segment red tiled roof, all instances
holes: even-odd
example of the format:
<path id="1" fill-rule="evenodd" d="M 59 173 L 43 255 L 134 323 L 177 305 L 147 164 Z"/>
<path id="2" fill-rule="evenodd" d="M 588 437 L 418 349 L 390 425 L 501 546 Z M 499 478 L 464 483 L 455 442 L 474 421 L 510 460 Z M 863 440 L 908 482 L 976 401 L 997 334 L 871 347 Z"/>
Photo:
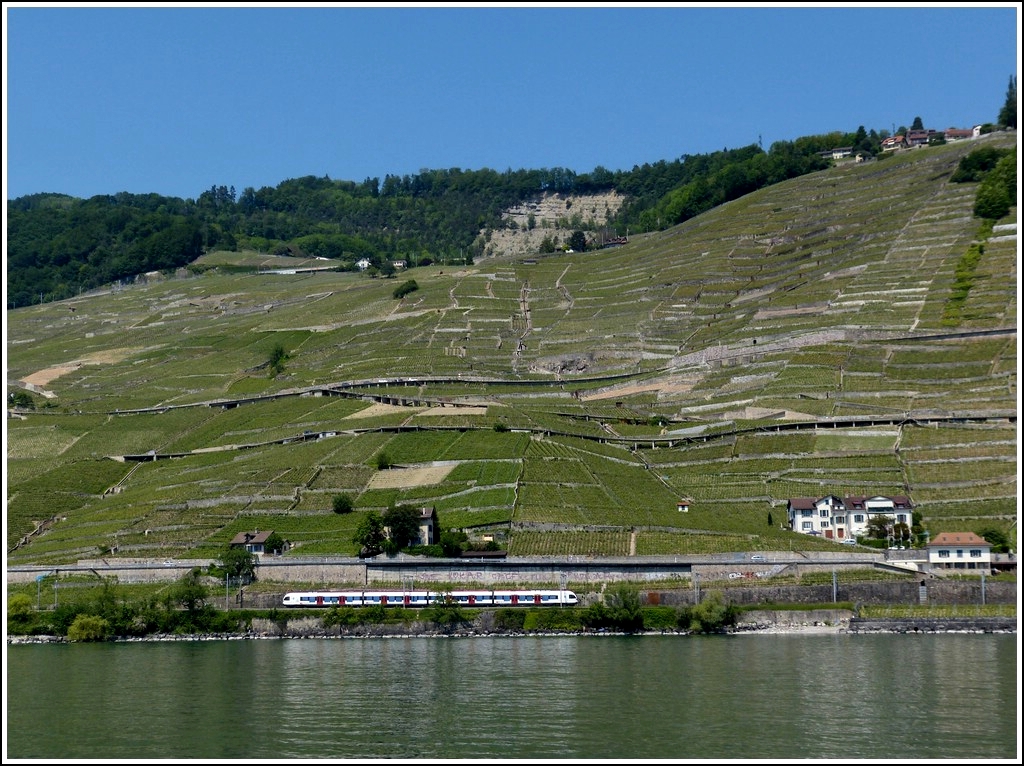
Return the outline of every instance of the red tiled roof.
<path id="1" fill-rule="evenodd" d="M 802 497 L 798 498 L 789 498 L 789 506 L 794 509 L 801 510 L 809 510 L 815 508 L 815 498 Z"/>
<path id="2" fill-rule="evenodd" d="M 988 546 L 991 544 L 975 533 L 971 532 L 944 532 L 939 534 L 928 543 L 929 547 L 934 546 L 969 545 L 979 545 Z"/>

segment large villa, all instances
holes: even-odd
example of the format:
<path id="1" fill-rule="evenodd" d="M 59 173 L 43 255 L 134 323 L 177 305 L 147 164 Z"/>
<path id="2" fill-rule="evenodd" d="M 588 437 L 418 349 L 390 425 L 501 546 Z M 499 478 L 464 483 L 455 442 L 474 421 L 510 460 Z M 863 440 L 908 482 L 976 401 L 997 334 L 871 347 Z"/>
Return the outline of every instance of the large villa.
<path id="1" fill-rule="evenodd" d="M 912 504 L 907 496 L 852 496 L 841 498 L 832 494 L 818 499 L 806 497 L 792 498 L 788 501 L 788 519 L 790 527 L 793 531 L 811 535 L 820 535 L 827 539 L 846 540 L 866 535 L 871 517 L 888 517 L 892 524 L 905 524 L 909 528 L 912 524 Z"/>

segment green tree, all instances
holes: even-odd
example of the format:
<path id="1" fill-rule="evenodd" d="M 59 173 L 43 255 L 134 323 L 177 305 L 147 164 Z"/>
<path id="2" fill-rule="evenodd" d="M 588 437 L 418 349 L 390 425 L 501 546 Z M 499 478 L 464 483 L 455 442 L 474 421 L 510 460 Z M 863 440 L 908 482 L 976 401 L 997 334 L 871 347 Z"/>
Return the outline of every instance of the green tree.
<path id="1" fill-rule="evenodd" d="M 958 183 L 965 182 L 976 182 L 982 180 L 990 171 L 994 169 L 1002 158 L 1008 154 L 1008 150 L 1003 150 L 992 147 L 982 147 L 972 151 L 960 160 L 955 171 L 950 177 L 950 181 Z"/>
<path id="2" fill-rule="evenodd" d="M 914 118 L 913 122 L 910 129 L 913 130 L 923 130 L 924 128 L 922 118 L 918 116 Z"/>
<path id="3" fill-rule="evenodd" d="M 976 216 L 983 219 L 995 221 L 1000 219 L 1008 214 L 1013 203 L 1008 190 L 998 179 L 994 178 L 994 174 L 989 174 L 979 185 L 976 196 L 973 211 Z"/>
<path id="4" fill-rule="evenodd" d="M 974 210 L 975 215 L 990 221 L 995 221 L 1007 215 L 1015 203 L 1017 194 L 1017 178 L 1016 173 L 1017 151 L 1015 147 L 1000 157 L 993 168 L 982 178 L 976 194 Z"/>
<path id="5" fill-rule="evenodd" d="M 735 607 L 725 603 L 720 593 L 713 591 L 706 594 L 704 598 L 689 611 L 690 624 L 689 629 L 695 632 L 719 632 L 727 626 L 735 622 L 737 611 Z"/>
<path id="6" fill-rule="evenodd" d="M 1000 111 L 997 120 L 998 124 L 1010 128 L 1017 129 L 1017 104 L 1016 81 L 1016 75 L 1011 75 L 1007 89 L 1005 102 Z"/>
<path id="7" fill-rule="evenodd" d="M 1006 533 L 1001 530 L 991 527 L 981 530 L 980 536 L 992 545 L 992 553 L 1008 553 L 1010 549 L 1010 540 Z"/>
<path id="8" fill-rule="evenodd" d="M 335 495 L 332 499 L 332 509 L 335 514 L 346 514 L 351 513 L 354 509 L 354 503 L 352 497 L 345 493 Z"/>
<path id="9" fill-rule="evenodd" d="M 35 402 L 33 398 L 29 393 L 20 390 L 11 393 L 9 396 L 9 402 L 11 407 L 23 409 L 35 409 Z"/>
<path id="10" fill-rule="evenodd" d="M 282 345 L 277 344 L 271 349 L 268 360 L 270 377 L 275 377 L 284 371 L 284 362 L 288 360 L 289 356 Z"/>
<path id="11" fill-rule="evenodd" d="M 388 529 L 388 537 L 397 550 L 401 550 L 409 546 L 410 542 L 419 539 L 419 513 L 417 509 L 411 506 L 399 505 L 390 507 L 384 514 L 383 519 L 384 524 Z"/>
<path id="12" fill-rule="evenodd" d="M 110 634 L 110 627 L 108 621 L 99 616 L 83 613 L 75 617 L 67 632 L 67 637 L 69 641 L 80 642 L 101 641 L 106 639 Z"/>
<path id="13" fill-rule="evenodd" d="M 255 573 L 257 560 L 254 554 L 242 547 L 228 547 L 221 555 L 219 563 L 221 572 L 229 577 L 242 583 L 247 583 L 256 579 Z"/>
<path id="14" fill-rule="evenodd" d="M 360 546 L 360 556 L 374 556 L 382 552 L 387 539 L 384 521 L 382 515 L 374 511 L 368 511 L 358 525 L 352 539 L 354 543 Z"/>
<path id="15" fill-rule="evenodd" d="M 872 538 L 879 539 L 883 539 L 887 538 L 894 522 L 894 518 L 890 516 L 880 515 L 871 515 L 868 520 L 867 527 L 867 535 Z"/>
<path id="16" fill-rule="evenodd" d="M 452 558 L 456 558 L 460 556 L 468 540 L 468 535 L 464 532 L 447 529 L 440 534 L 440 543 L 445 557 Z"/>
<path id="17" fill-rule="evenodd" d="M 34 610 L 34 606 L 31 597 L 23 593 L 17 593 L 9 597 L 7 607 L 7 616 L 9 620 L 23 621 L 30 617 Z"/>
<path id="18" fill-rule="evenodd" d="M 577 252 L 585 252 L 587 248 L 587 243 L 585 233 L 580 230 L 574 230 L 568 241 L 568 247 Z"/>
<path id="19" fill-rule="evenodd" d="M 389 469 L 394 465 L 390 457 L 387 453 L 382 451 L 376 455 L 376 464 L 378 470 L 385 470 Z"/>
<path id="20" fill-rule="evenodd" d="M 870 153 L 871 151 L 871 143 L 866 130 L 863 125 L 858 127 L 853 139 L 852 148 L 854 152 L 862 151 Z"/>
<path id="21" fill-rule="evenodd" d="M 272 532 L 268 537 L 264 544 L 265 551 L 277 555 L 282 553 L 286 545 L 284 538 L 278 532 Z"/>
<path id="22" fill-rule="evenodd" d="M 643 611 L 637 591 L 626 584 L 620 584 L 607 598 L 612 623 L 617 629 L 627 632 L 640 632 L 643 628 Z"/>
<path id="23" fill-rule="evenodd" d="M 170 600 L 175 604 L 185 609 L 192 617 L 203 608 L 209 595 L 209 589 L 201 582 L 201 574 L 199 568 L 194 568 L 184 575 L 170 591 Z"/>
<path id="24" fill-rule="evenodd" d="M 460 604 L 455 599 L 450 592 L 444 592 L 426 611 L 425 617 L 432 622 L 449 630 L 466 623 L 467 619 Z"/>
<path id="25" fill-rule="evenodd" d="M 396 299 L 400 299 L 406 295 L 419 289 L 418 283 L 414 280 L 408 280 L 394 289 L 393 296 Z"/>

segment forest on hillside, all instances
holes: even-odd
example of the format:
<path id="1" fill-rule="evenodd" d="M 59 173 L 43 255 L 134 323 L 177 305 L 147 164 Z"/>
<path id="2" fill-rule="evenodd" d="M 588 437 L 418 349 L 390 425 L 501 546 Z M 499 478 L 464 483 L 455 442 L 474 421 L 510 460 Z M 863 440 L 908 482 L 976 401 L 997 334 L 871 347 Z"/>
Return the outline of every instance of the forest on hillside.
<path id="1" fill-rule="evenodd" d="M 486 232 L 519 224 L 502 218 L 505 210 L 548 193 L 583 195 L 614 190 L 626 200 L 609 221 L 591 222 L 570 210 L 558 225 L 570 231 L 602 229 L 612 236 L 665 229 L 761 188 L 830 166 L 832 149 L 843 146 L 865 158 L 885 158 L 882 143 L 889 133 L 861 128 L 852 133 L 835 132 L 773 143 L 766 152 L 759 144 L 637 166 L 628 171 L 610 171 L 600 166 L 583 175 L 564 168 L 512 171 L 444 169 L 354 182 L 310 176 L 282 181 L 277 187 L 246 188 L 239 194 L 233 186 L 215 185 L 191 199 L 125 192 L 82 199 L 58 193 L 31 194 L 7 202 L 7 309 L 67 298 L 147 272 L 180 269 L 211 250 L 243 251 L 337 260 L 341 269 L 354 269 L 361 258 L 386 274 L 393 259 L 424 266 L 436 261 L 471 263 L 485 252 Z M 983 131 L 998 129 L 987 123 Z"/>

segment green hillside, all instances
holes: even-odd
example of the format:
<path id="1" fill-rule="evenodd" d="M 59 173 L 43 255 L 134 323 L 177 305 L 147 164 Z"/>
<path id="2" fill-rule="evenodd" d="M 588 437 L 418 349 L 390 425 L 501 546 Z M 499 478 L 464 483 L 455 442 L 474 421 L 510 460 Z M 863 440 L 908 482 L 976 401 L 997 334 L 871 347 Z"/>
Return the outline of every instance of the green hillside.
<path id="1" fill-rule="evenodd" d="M 928 531 L 1000 529 L 1016 537 L 1017 238 L 987 227 L 971 213 L 978 184 L 949 182 L 960 158 L 979 145 L 1014 146 L 1015 134 L 1000 133 L 813 173 L 755 192 L 663 232 L 632 236 L 626 245 L 592 252 L 485 258 L 470 266 L 429 265 L 384 280 L 352 272 L 308 271 L 317 261 L 213 253 L 191 269 L 140 284 L 7 311 L 7 393 L 30 393 L 33 405 L 7 418 L 7 563 L 67 563 L 109 552 L 126 557 L 215 557 L 239 530 L 273 529 L 296 545 L 288 555 L 352 555 L 360 513 L 400 503 L 436 506 L 442 525 L 497 538 L 514 554 L 630 555 L 828 547 L 834 544 L 783 530 L 787 500 L 794 496 L 908 494 Z M 334 514 L 331 499 L 342 492 L 355 499 L 355 514 Z M 285 353 L 277 376 L 269 368 L 275 350 Z M 998 224 L 1016 224 L 1016 209 Z M 417 288 L 394 296 L 411 279 Z"/>

